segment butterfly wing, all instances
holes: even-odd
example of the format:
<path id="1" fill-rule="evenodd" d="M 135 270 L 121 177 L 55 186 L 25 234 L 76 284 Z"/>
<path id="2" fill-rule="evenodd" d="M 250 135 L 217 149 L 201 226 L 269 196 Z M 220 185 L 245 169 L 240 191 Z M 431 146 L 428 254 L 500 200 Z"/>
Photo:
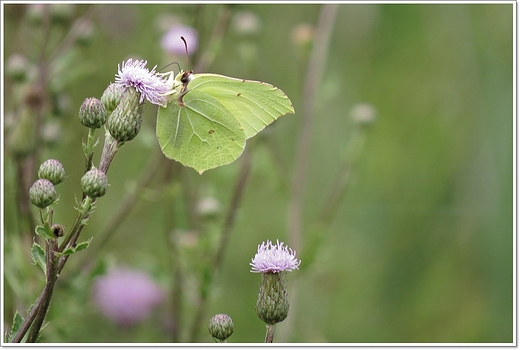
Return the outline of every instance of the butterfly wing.
<path id="1" fill-rule="evenodd" d="M 216 74 L 194 74 L 192 79 L 188 85 L 188 90 L 203 92 L 219 101 L 240 123 L 245 133 L 246 139 L 249 139 L 281 116 L 290 113 L 294 113 L 294 109 L 290 100 L 282 90 L 270 84 L 262 82 L 228 77 Z"/>
<path id="2" fill-rule="evenodd" d="M 156 134 L 162 151 L 166 157 L 178 161 L 182 164 L 193 168 L 200 173 L 210 169 L 231 163 L 239 157 L 244 150 L 246 137 L 240 123 L 222 103 L 208 93 L 190 87 L 190 91 L 183 96 L 183 106 L 176 101 L 172 101 L 165 107 L 160 107 L 158 112 Z"/>

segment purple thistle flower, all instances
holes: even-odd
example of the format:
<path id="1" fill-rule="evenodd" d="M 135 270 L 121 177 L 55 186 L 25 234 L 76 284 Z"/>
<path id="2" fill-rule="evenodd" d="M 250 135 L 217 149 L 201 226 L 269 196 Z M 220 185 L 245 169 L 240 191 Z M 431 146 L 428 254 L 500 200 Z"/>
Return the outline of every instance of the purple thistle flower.
<path id="1" fill-rule="evenodd" d="M 137 270 L 133 270 L 126 268 L 114 268 L 106 275 L 97 278 L 93 288 L 93 299 L 98 308 L 101 313 L 113 321 L 122 326 L 130 326 L 145 320 L 150 314 L 154 308 L 162 302 L 164 293 L 146 273 Z"/>
<path id="2" fill-rule="evenodd" d="M 250 264 L 252 267 L 251 272 L 258 273 L 277 273 L 285 271 L 292 271 L 293 269 L 297 269 L 301 262 L 302 261 L 295 258 L 296 252 L 284 245 L 284 243 L 277 240 L 277 244 L 273 245 L 268 239 L 267 243 L 263 243 L 258 246 L 258 251 Z"/>
<path id="3" fill-rule="evenodd" d="M 166 77 L 161 77 L 155 72 L 156 66 L 150 71 L 146 68 L 147 61 L 129 59 L 118 66 L 115 82 L 125 87 L 134 87 L 140 94 L 140 103 L 143 103 L 145 98 L 150 102 L 157 105 L 166 106 L 166 100 L 164 96 L 162 96 L 171 90 L 171 84 Z"/>

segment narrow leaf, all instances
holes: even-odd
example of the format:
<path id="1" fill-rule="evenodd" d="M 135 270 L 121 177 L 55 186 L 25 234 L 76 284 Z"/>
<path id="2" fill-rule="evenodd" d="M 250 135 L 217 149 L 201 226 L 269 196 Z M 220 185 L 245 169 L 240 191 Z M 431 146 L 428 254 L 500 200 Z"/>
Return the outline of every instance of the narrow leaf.
<path id="1" fill-rule="evenodd" d="M 8 342 L 12 342 L 12 340 L 20 328 L 23 322 L 23 319 L 17 310 L 14 316 L 12 326 L 7 340 Z"/>
<path id="2" fill-rule="evenodd" d="M 52 239 L 56 238 L 53 234 L 49 227 L 45 226 L 38 225 L 35 229 L 35 233 L 41 237 L 45 239 Z"/>
<path id="3" fill-rule="evenodd" d="M 40 266 L 45 274 L 46 274 L 46 256 L 45 252 L 41 246 L 36 243 L 34 243 L 31 250 L 31 256 L 36 265 Z"/>
<path id="4" fill-rule="evenodd" d="M 79 243 L 73 247 L 69 247 L 63 250 L 64 251 L 60 253 L 56 253 L 57 256 L 68 255 L 70 255 L 85 249 L 88 247 L 92 238 L 91 238 L 87 241 L 86 241 Z"/>

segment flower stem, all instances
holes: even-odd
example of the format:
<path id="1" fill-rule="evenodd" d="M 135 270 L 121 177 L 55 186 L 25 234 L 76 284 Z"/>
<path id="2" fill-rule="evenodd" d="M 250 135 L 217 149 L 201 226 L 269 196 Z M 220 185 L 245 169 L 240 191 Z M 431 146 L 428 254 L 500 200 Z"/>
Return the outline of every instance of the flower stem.
<path id="1" fill-rule="evenodd" d="M 273 343 L 274 336 L 275 332 L 276 324 L 271 324 L 273 325 L 267 324 L 266 325 L 266 332 L 265 343 Z"/>

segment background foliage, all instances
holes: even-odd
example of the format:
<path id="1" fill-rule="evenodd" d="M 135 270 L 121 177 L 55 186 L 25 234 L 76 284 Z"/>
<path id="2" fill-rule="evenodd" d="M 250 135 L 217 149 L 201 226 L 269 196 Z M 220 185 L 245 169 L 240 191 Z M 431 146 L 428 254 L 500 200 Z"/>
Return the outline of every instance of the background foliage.
<path id="1" fill-rule="evenodd" d="M 275 342 L 512 342 L 513 332 L 513 150 L 513 4 L 342 4 L 338 8 L 324 70 L 317 91 L 303 209 L 302 266 L 288 275 L 289 291 L 295 294 L 288 319 L 278 326 Z M 297 114 L 284 116 L 247 144 L 251 159 L 250 173 L 221 268 L 212 285 L 205 320 L 219 312 L 232 316 L 236 329 L 229 342 L 263 342 L 264 325 L 253 312 L 260 278 L 249 272 L 249 263 L 261 241 L 279 239 L 294 247 L 288 234 L 288 213 L 298 137 L 301 127 L 304 84 L 310 47 L 295 42 L 294 31 L 299 24 L 316 25 L 322 4 L 248 4 L 226 5 L 186 4 L 96 4 L 75 4 L 72 18 L 89 17 L 95 29 L 91 43 L 81 48 L 70 67 L 52 79 L 64 83 L 74 74 L 82 75 L 66 87 L 64 112 L 49 119 L 60 131 L 56 142 L 38 146 L 38 163 L 48 158 L 60 159 L 69 177 L 59 188 L 61 199 L 55 211 L 55 221 L 70 226 L 74 216 L 74 194 L 82 193 L 78 183 L 83 171 L 82 141 L 87 131 L 78 123 L 77 112 L 85 97 L 99 97 L 117 71 L 117 65 L 129 57 L 148 60 L 148 67 L 162 67 L 176 60 L 185 67 L 185 56 L 168 56 L 159 45 L 166 16 L 171 15 L 199 32 L 198 50 L 189 57 L 192 68 L 212 43 L 212 34 L 224 11 L 229 11 L 230 21 L 215 57 L 205 71 L 272 83 L 284 90 L 293 102 Z M 110 187 L 83 233 L 84 240 L 93 236 L 92 247 L 72 258 L 58 281 L 42 342 L 171 342 L 173 308 L 169 297 L 148 321 L 131 328 L 120 328 L 97 312 L 89 295 L 94 275 L 113 265 L 128 265 L 148 272 L 173 296 L 169 227 L 174 229 L 181 242 L 177 258 L 184 271 L 181 324 L 190 324 L 198 300 L 195 292 L 204 278 L 204 255 L 216 241 L 242 161 L 200 175 L 162 158 L 155 136 L 156 106 L 148 104 L 140 136 L 120 150 L 108 173 Z M 8 146 L 4 155 L 4 323 L 10 324 L 14 310 L 26 311 L 41 289 L 44 281 L 29 259 L 27 240 L 16 207 L 16 164 Z M 376 122 L 367 130 L 364 146 L 349 180 L 348 190 L 330 223 L 321 229 L 322 239 L 313 262 L 303 254 L 315 240 L 311 230 L 348 153 L 347 145 L 353 136 L 352 108 L 361 102 L 370 103 L 377 112 Z M 4 4 L 4 54 L 21 53 L 31 57 L 30 38 L 38 35 L 28 24 L 26 5 Z M 151 166 L 157 175 L 136 193 L 137 200 L 105 245 L 97 237 Z M 220 201 L 219 212 L 201 221 L 193 213 L 199 199 L 210 196 Z M 243 33 L 233 20 L 245 10 L 255 15 L 259 25 L 255 32 Z M 8 112 L 14 109 L 12 83 L 7 77 L 4 83 L 5 141 L 9 133 Z M 193 341 L 212 342 L 204 322 Z M 162 182 L 166 169 L 175 173 L 174 181 Z M 189 341 L 189 327 L 183 327 L 179 341 Z M 70 29 L 63 24 L 63 36 Z"/>

